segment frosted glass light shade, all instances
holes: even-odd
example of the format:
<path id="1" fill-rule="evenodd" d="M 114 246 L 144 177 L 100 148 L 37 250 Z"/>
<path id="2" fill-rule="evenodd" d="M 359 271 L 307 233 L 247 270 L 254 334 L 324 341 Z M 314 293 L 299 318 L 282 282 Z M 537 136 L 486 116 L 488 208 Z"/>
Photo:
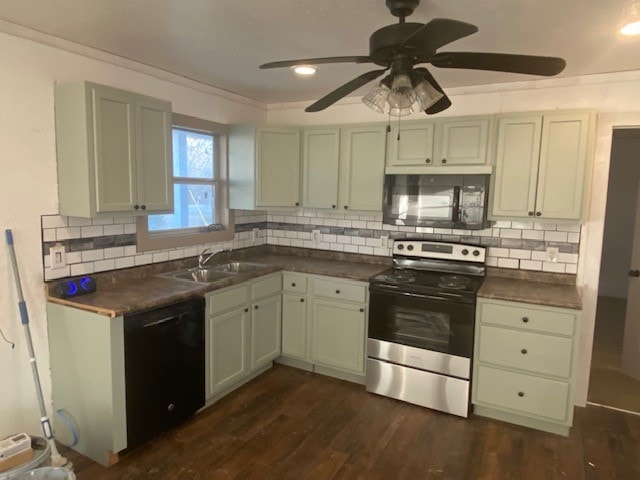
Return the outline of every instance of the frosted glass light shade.
<path id="1" fill-rule="evenodd" d="M 422 79 L 413 89 L 417 98 L 417 102 L 420 110 L 425 110 L 436 103 L 437 101 L 441 99 L 444 95 L 438 91 L 429 83 Z"/>
<path id="2" fill-rule="evenodd" d="M 362 102 L 370 108 L 378 113 L 385 113 L 387 105 L 387 98 L 389 94 L 390 90 L 384 83 L 380 83 L 379 85 L 375 87 L 368 93 L 362 98 Z"/>

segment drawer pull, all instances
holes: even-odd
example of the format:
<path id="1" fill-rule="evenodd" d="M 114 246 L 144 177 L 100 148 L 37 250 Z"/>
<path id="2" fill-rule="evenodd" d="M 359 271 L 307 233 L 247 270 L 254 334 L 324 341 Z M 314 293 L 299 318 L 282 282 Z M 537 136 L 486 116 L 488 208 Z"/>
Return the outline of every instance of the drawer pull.
<path id="1" fill-rule="evenodd" d="M 175 405 L 172 403 L 168 405 L 167 409 L 170 413 L 171 412 L 175 409 Z"/>
<path id="2" fill-rule="evenodd" d="M 304 303 L 305 301 L 304 297 L 303 299 L 302 297 L 300 300 L 301 303 Z"/>
<path id="3" fill-rule="evenodd" d="M 527 317 L 523 317 L 522 320 L 523 323 L 527 323 L 529 322 L 529 318 Z"/>
<path id="4" fill-rule="evenodd" d="M 292 287 L 296 287 L 296 283 L 292 283 L 291 285 Z"/>
<path id="5" fill-rule="evenodd" d="M 338 289 L 336 290 L 335 291 L 336 294 L 340 294 L 340 290 Z"/>
<path id="6" fill-rule="evenodd" d="M 254 308 L 255 309 L 257 310 L 259 307 L 258 305 L 255 305 Z"/>
<path id="7" fill-rule="evenodd" d="M 527 349 L 522 349 L 521 352 L 523 355 L 527 354 Z"/>
<path id="8" fill-rule="evenodd" d="M 364 312 L 364 308 L 360 308 L 359 310 L 362 314 Z"/>
<path id="9" fill-rule="evenodd" d="M 520 391 L 519 393 L 518 391 L 518 396 L 520 397 L 524 397 L 525 393 L 524 395 L 524 392 Z"/>
<path id="10" fill-rule="evenodd" d="M 249 310 L 249 308 L 245 308 L 244 311 L 244 312 L 248 312 Z"/>

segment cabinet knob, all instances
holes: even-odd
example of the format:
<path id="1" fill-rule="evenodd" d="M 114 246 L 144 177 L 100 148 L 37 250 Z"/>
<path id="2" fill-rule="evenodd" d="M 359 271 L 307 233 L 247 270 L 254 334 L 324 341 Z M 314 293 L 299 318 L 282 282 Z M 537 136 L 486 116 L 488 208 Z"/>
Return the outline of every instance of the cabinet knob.
<path id="1" fill-rule="evenodd" d="M 336 207 L 336 205 L 332 205 L 332 209 L 335 209 Z"/>
<path id="2" fill-rule="evenodd" d="M 523 317 L 522 320 L 523 323 L 528 323 L 529 319 L 528 317 Z"/>
<path id="3" fill-rule="evenodd" d="M 524 392 L 520 391 L 519 393 L 518 391 L 518 396 L 520 397 L 524 397 L 525 393 L 524 395 Z"/>
<path id="4" fill-rule="evenodd" d="M 175 405 L 172 403 L 168 405 L 167 408 L 168 411 L 171 412 L 175 409 Z"/>
<path id="5" fill-rule="evenodd" d="M 539 217 L 543 214 L 539 211 L 534 214 L 538 217 Z"/>
<path id="6" fill-rule="evenodd" d="M 628 275 L 632 277 L 640 277 L 640 270 L 635 269 L 637 270 L 631 270 Z"/>
<path id="7" fill-rule="evenodd" d="M 528 214 L 530 216 L 534 216 L 534 212 L 533 211 L 529 211 Z"/>
<path id="8" fill-rule="evenodd" d="M 359 310 L 360 312 L 364 312 L 364 308 L 360 308 Z"/>
<path id="9" fill-rule="evenodd" d="M 443 158 L 441 162 L 444 164 L 448 163 L 447 162 L 447 159 L 445 158 L 444 160 Z"/>
<path id="10" fill-rule="evenodd" d="M 293 287 L 296 287 L 296 283 L 294 282 L 295 283 L 291 283 L 292 288 Z"/>
<path id="11" fill-rule="evenodd" d="M 135 206 L 134 204 L 134 209 L 137 210 L 141 207 L 137 204 Z"/>
<path id="12" fill-rule="evenodd" d="M 345 205 L 344 208 L 345 210 L 349 208 L 348 205 Z"/>
<path id="13" fill-rule="evenodd" d="M 425 162 L 428 164 L 432 163 L 431 162 L 431 159 L 430 158 L 426 158 Z"/>
<path id="14" fill-rule="evenodd" d="M 301 303 L 304 303 L 305 301 L 304 297 L 303 299 L 302 297 L 300 300 Z"/>
<path id="15" fill-rule="evenodd" d="M 260 307 L 257 305 L 255 305 L 254 308 L 256 310 Z"/>
<path id="16" fill-rule="evenodd" d="M 336 290 L 335 291 L 336 294 L 340 294 L 340 290 L 338 289 Z"/>
<path id="17" fill-rule="evenodd" d="M 245 308 L 244 311 L 244 312 L 248 312 L 249 310 L 249 308 Z"/>
<path id="18" fill-rule="evenodd" d="M 527 349 L 522 349 L 521 352 L 523 355 L 527 354 Z"/>
<path id="19" fill-rule="evenodd" d="M 139 207 L 143 210 L 146 210 L 146 205 L 141 205 L 141 207 Z"/>
<path id="20" fill-rule="evenodd" d="M 299 206 L 301 204 L 299 202 L 295 202 L 295 206 Z"/>

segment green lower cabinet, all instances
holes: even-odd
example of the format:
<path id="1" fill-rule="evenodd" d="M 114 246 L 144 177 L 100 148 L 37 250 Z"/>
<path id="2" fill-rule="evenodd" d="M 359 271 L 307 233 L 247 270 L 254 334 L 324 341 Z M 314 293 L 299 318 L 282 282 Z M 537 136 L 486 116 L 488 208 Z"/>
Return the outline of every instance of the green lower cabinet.
<path id="1" fill-rule="evenodd" d="M 281 296 L 278 294 L 255 303 L 252 307 L 251 324 L 251 369 L 255 370 L 270 363 L 274 359 L 280 355 L 281 335 Z"/>
<path id="2" fill-rule="evenodd" d="M 311 358 L 314 363 L 359 374 L 364 374 L 364 353 L 366 318 L 365 308 L 361 305 L 314 298 L 312 305 L 311 338 Z"/>
<path id="3" fill-rule="evenodd" d="M 242 307 L 226 313 L 208 318 L 209 327 L 208 336 L 209 344 L 207 348 L 209 368 L 208 397 L 239 381 L 248 374 L 249 370 L 247 359 L 247 352 L 250 316 L 248 307 Z"/>
<path id="4" fill-rule="evenodd" d="M 302 359 L 306 359 L 307 355 L 306 341 L 307 337 L 307 305 L 306 296 L 284 293 L 282 296 L 282 354 L 286 356 Z"/>

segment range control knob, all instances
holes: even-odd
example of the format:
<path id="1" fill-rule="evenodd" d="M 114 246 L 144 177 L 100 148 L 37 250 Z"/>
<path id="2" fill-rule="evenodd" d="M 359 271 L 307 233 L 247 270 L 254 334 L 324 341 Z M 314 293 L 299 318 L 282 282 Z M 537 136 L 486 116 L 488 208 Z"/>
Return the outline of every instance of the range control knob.
<path id="1" fill-rule="evenodd" d="M 466 255 L 465 256 L 469 254 L 469 250 L 468 249 L 464 249 L 461 251 L 462 255 Z"/>
<path id="2" fill-rule="evenodd" d="M 407 249 L 410 251 L 414 249 L 414 246 L 410 244 L 410 245 L 407 246 Z"/>
<path id="3" fill-rule="evenodd" d="M 478 256 L 480 255 L 480 251 L 478 250 L 474 250 L 473 253 L 473 255 L 477 257 Z"/>
<path id="4" fill-rule="evenodd" d="M 397 250 L 403 250 L 404 248 L 404 244 L 399 244 L 397 248 L 399 249 Z"/>

